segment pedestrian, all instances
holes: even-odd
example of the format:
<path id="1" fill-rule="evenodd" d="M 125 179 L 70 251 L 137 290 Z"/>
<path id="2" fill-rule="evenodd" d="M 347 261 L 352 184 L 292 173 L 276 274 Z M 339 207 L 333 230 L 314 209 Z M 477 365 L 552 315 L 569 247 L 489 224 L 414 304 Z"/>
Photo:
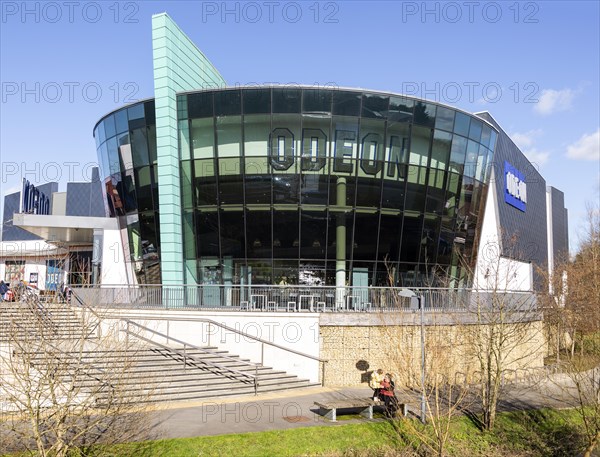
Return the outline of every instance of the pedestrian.
<path id="1" fill-rule="evenodd" d="M 388 417 L 393 417 L 397 409 L 397 400 L 395 396 L 395 384 L 392 377 L 390 373 L 386 373 L 382 382 L 381 381 L 381 386 L 380 393 L 384 401 L 385 413 Z"/>
<path id="2" fill-rule="evenodd" d="M 8 287 L 6 283 L 2 280 L 0 280 L 0 302 L 3 301 L 4 301 L 4 296 L 8 291 Z"/>
<path id="3" fill-rule="evenodd" d="M 374 401 L 379 402 L 380 398 L 381 383 L 384 378 L 383 370 L 381 368 L 372 372 L 369 383 L 369 385 L 374 391 L 372 397 Z"/>

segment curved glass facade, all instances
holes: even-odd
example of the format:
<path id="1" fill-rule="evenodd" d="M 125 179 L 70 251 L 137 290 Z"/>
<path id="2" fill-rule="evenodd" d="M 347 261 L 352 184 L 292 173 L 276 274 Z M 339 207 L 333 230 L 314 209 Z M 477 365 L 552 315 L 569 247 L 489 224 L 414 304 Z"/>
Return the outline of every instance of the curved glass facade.
<path id="1" fill-rule="evenodd" d="M 188 274 L 186 283 L 221 284 L 337 284 L 341 281 L 355 285 L 388 285 L 388 272 L 402 285 L 422 284 L 439 267 L 458 279 L 464 279 L 458 259 L 472 260 L 497 132 L 480 118 L 440 105 L 403 96 L 352 90 L 268 87 L 203 91 L 177 95 L 184 255 Z M 116 112 L 102 119 L 95 131 L 111 214 L 120 218 L 122 227 L 126 227 L 131 259 L 147 277 L 138 280 L 148 282 L 152 261 L 157 264 L 160 251 L 158 220 L 156 157 L 152 102 L 144 102 Z M 148 249 L 154 249 L 152 260 L 146 258 Z"/>
<path id="2" fill-rule="evenodd" d="M 136 278 L 129 278 L 130 283 L 154 284 L 161 282 L 160 267 L 160 239 L 158 205 L 158 190 L 155 115 L 154 101 L 147 101 L 128 106 L 112 113 L 105 117 L 96 125 L 94 132 L 104 188 L 105 204 L 108 215 L 119 218 L 119 224 L 126 262 L 131 264 L 128 271 L 135 273 Z M 115 251 L 114 256 L 122 255 Z"/>

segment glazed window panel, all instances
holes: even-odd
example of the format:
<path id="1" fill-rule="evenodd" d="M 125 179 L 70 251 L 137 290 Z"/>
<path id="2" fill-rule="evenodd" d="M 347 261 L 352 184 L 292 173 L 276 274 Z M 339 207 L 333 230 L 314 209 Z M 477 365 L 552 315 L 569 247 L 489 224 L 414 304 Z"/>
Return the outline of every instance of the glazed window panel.
<path id="1" fill-rule="evenodd" d="M 467 137 L 469 133 L 469 129 L 471 120 L 470 116 L 460 112 L 456 112 L 455 118 L 454 129 L 454 133 Z"/>
<path id="2" fill-rule="evenodd" d="M 247 174 L 245 177 L 245 188 L 246 204 L 271 204 L 272 184 L 272 175 L 268 174 Z"/>
<path id="3" fill-rule="evenodd" d="M 271 89 L 249 89 L 242 91 L 243 101 L 243 108 L 244 114 L 267 114 L 271 112 Z"/>
<path id="4" fill-rule="evenodd" d="M 272 179 L 273 203 L 276 204 L 297 204 L 299 199 L 300 176 L 291 174 L 280 174 L 278 175 L 274 175 Z"/>
<path id="5" fill-rule="evenodd" d="M 406 185 L 404 181 L 391 181 L 386 179 L 383 183 L 382 200 L 382 208 L 398 209 L 401 210 L 404 208 L 405 192 L 405 187 Z"/>
<path id="6" fill-rule="evenodd" d="M 325 89 L 304 89 L 302 95 L 302 111 L 305 113 L 309 112 L 326 113 L 332 113 L 332 91 Z"/>
<path id="7" fill-rule="evenodd" d="M 469 132 L 469 138 L 474 141 L 478 142 L 481 140 L 482 128 L 483 125 L 482 122 L 471 118 L 471 122 Z"/>
<path id="8" fill-rule="evenodd" d="M 216 118 L 217 146 L 217 155 L 219 158 L 230 157 L 240 157 L 242 153 L 241 149 L 242 141 L 241 116 L 228 116 L 224 117 Z"/>
<path id="9" fill-rule="evenodd" d="M 358 118 L 334 116 L 332 121 L 334 135 L 333 164 L 333 168 L 332 172 L 338 174 L 355 174 L 354 162 L 358 157 Z"/>
<path id="10" fill-rule="evenodd" d="M 454 110 L 440 106 L 437 107 L 435 126 L 436 129 L 441 129 L 449 132 L 453 131 L 455 112 Z"/>
<path id="11" fill-rule="evenodd" d="M 117 136 L 117 141 L 118 153 L 123 169 L 123 170 L 127 170 L 132 169 L 134 165 L 133 163 L 132 152 L 128 133 L 124 133 Z"/>
<path id="12" fill-rule="evenodd" d="M 183 242 L 184 258 L 187 260 L 196 260 L 196 236 L 195 232 L 194 211 L 192 210 L 188 210 L 183 212 L 183 236 L 184 244 Z"/>
<path id="13" fill-rule="evenodd" d="M 409 182 L 407 185 L 405 205 L 405 210 L 409 211 L 413 211 L 423 213 L 425 208 L 425 194 L 421 185 L 413 184 Z"/>
<path id="14" fill-rule="evenodd" d="M 333 93 L 333 115 L 352 116 L 360 116 L 361 100 L 361 94 L 354 92 L 334 90 Z"/>
<path id="15" fill-rule="evenodd" d="M 187 94 L 188 110 L 188 114 L 190 118 L 203 118 L 208 117 L 212 119 L 213 115 L 213 92 L 200 92 L 202 93 Z"/>
<path id="16" fill-rule="evenodd" d="M 289 87 L 285 87 L 283 88 L 274 88 L 272 92 L 273 102 L 273 113 L 300 113 L 301 109 L 301 105 L 302 93 L 300 89 Z"/>
<path id="17" fill-rule="evenodd" d="M 219 233 L 218 214 L 215 210 L 214 212 L 196 212 L 195 218 L 196 220 L 196 230 L 198 257 L 200 258 L 205 256 L 214 257 L 218 257 L 220 249 L 219 246 Z"/>
<path id="18" fill-rule="evenodd" d="M 452 144 L 450 158 L 450 164 L 449 169 L 450 171 L 462 174 L 464 170 L 464 166 L 466 157 L 467 139 L 463 137 L 458 135 L 454 135 L 452 140 Z"/>
<path id="19" fill-rule="evenodd" d="M 433 138 L 431 160 L 430 167 L 445 170 L 448 164 L 452 143 L 452 134 L 435 129 Z"/>
<path id="20" fill-rule="evenodd" d="M 269 150 L 269 136 L 271 132 L 271 115 L 248 115 L 244 117 L 244 157 L 267 157 Z M 267 173 L 269 170 L 260 168 L 260 169 L 251 172 L 253 173 Z"/>
<path id="21" fill-rule="evenodd" d="M 428 266 L 432 266 L 436 263 L 438 239 L 439 239 L 440 221 L 440 217 L 426 215 L 424 218 L 422 235 L 420 239 L 420 249 L 419 262 Z"/>
<path id="22" fill-rule="evenodd" d="M 478 162 L 478 157 L 480 144 L 472 140 L 468 140 L 467 147 L 465 164 L 464 175 L 470 177 L 474 177 L 476 173 Z"/>
<path id="23" fill-rule="evenodd" d="M 112 138 L 116 134 L 116 130 L 115 121 L 114 115 L 109 115 L 104 121 L 104 126 L 106 139 Z"/>
<path id="24" fill-rule="evenodd" d="M 380 95 L 372 94 L 364 94 L 362 100 L 362 107 L 361 116 L 364 118 L 384 119 L 388 117 L 387 116 L 389 107 L 389 97 Z"/>
<path id="25" fill-rule="evenodd" d="M 353 248 L 353 260 L 373 260 L 374 253 L 377 252 L 377 236 L 379 221 L 379 213 L 362 213 L 357 210 L 355 217 L 354 225 Z"/>
<path id="26" fill-rule="evenodd" d="M 271 229 L 274 228 L 271 211 L 246 211 L 246 234 L 247 254 L 248 258 L 261 259 L 268 259 L 270 264 L 272 256 L 272 250 L 273 242 Z M 289 230 L 298 231 L 292 227 Z"/>
<path id="27" fill-rule="evenodd" d="M 178 122 L 179 134 L 179 140 L 180 160 L 188 160 L 191 158 L 190 135 L 189 123 L 187 119 L 185 120 L 181 120 Z"/>
<path id="28" fill-rule="evenodd" d="M 400 262 L 412 262 L 416 263 L 418 261 L 420 250 L 420 245 L 419 241 L 421 240 L 422 218 L 418 216 L 409 215 L 405 215 L 403 221 L 402 240 L 400 254 Z"/>
<path id="29" fill-rule="evenodd" d="M 181 161 L 181 176 L 182 186 L 181 188 L 182 200 L 184 208 L 191 208 L 194 206 L 193 199 L 193 188 L 192 161 Z"/>
<path id="30" fill-rule="evenodd" d="M 301 119 L 301 115 L 295 115 L 283 114 L 272 117 L 272 129 L 269 136 L 269 164 L 274 174 L 294 174 L 299 173 L 300 169 L 302 140 Z"/>
<path id="31" fill-rule="evenodd" d="M 273 258 L 294 259 L 299 258 L 300 248 L 299 221 L 299 213 L 297 210 L 291 211 L 276 211 L 273 211 Z"/>
<path id="32" fill-rule="evenodd" d="M 149 158 L 150 164 L 157 165 L 157 151 L 156 134 L 156 130 L 155 126 L 150 126 L 147 128 L 148 142 L 148 146 Z"/>
<path id="33" fill-rule="evenodd" d="M 191 139 L 194 159 L 205 159 L 214 157 L 214 139 L 213 118 L 197 119 L 193 119 L 191 123 Z"/>
<path id="34" fill-rule="evenodd" d="M 221 211 L 220 215 L 221 241 L 221 256 L 245 257 L 245 238 L 244 215 L 243 211 Z"/>
<path id="35" fill-rule="evenodd" d="M 414 114 L 414 123 L 418 124 L 432 128 L 435 126 L 436 112 L 436 105 L 425 103 L 419 101 L 415 103 Z"/>
<path id="36" fill-rule="evenodd" d="M 381 189 L 382 183 L 381 179 L 365 178 L 357 178 L 356 206 L 360 207 L 379 208 L 381 197 Z"/>
<path id="37" fill-rule="evenodd" d="M 242 205 L 244 202 L 244 184 L 242 175 L 238 174 L 239 175 L 223 176 L 219 176 L 219 204 L 231 205 L 234 204 Z"/>
<path id="38" fill-rule="evenodd" d="M 146 126 L 131 130 L 131 145 L 133 161 L 133 166 L 136 168 L 149 165 L 150 164 L 148 150 L 148 144 L 147 131 Z"/>
<path id="39" fill-rule="evenodd" d="M 431 133 L 431 129 L 418 126 L 413 126 L 411 134 L 410 150 L 409 159 L 409 163 L 413 165 L 426 166 L 428 165 Z"/>
<path id="40" fill-rule="evenodd" d="M 327 228 L 328 219 L 326 211 L 301 211 L 301 227 L 300 231 L 301 235 L 300 244 L 301 253 L 303 258 L 312 259 L 326 259 L 327 235 Z"/>
<path id="41" fill-rule="evenodd" d="M 194 161 L 194 178 L 193 185 L 195 204 L 199 206 L 210 205 L 215 205 L 217 202 L 217 182 L 214 170 L 214 162 L 211 158 L 204 160 L 198 160 Z"/>
<path id="42" fill-rule="evenodd" d="M 366 177 L 380 178 L 382 174 L 384 157 L 385 157 L 385 125 L 382 121 L 367 119 L 362 119 L 360 129 L 360 145 L 358 175 Z"/>
<path id="43" fill-rule="evenodd" d="M 392 178 L 403 180 L 406 178 L 406 168 L 405 164 L 408 162 L 409 154 L 410 132 L 410 128 L 408 124 L 390 122 L 386 131 L 385 148 L 385 176 L 386 180 Z"/>
<path id="44" fill-rule="evenodd" d="M 227 90 L 216 92 L 214 94 L 214 102 L 215 116 L 226 116 L 241 115 L 241 91 L 237 89 L 235 90 Z"/>
<path id="45" fill-rule="evenodd" d="M 122 176 L 122 180 L 121 184 L 123 187 L 123 192 L 122 192 L 124 201 L 123 202 L 125 210 L 128 213 L 137 210 L 137 203 L 135 189 L 135 185 L 134 170 L 127 170 Z"/>
<path id="46" fill-rule="evenodd" d="M 388 120 L 391 126 L 394 123 L 405 123 L 412 122 L 413 118 L 414 108 L 414 100 L 407 98 L 403 97 L 399 97 L 391 96 L 390 99 L 388 114 Z"/>
<path id="47" fill-rule="evenodd" d="M 313 174 L 329 174 L 330 141 L 331 137 L 330 132 L 330 128 L 331 118 L 327 116 L 306 114 L 302 116 L 302 142 L 300 151 L 301 157 L 301 172 L 306 175 Z"/>
<path id="48" fill-rule="evenodd" d="M 119 156 L 116 137 L 112 137 L 106 141 L 107 148 L 108 154 L 108 162 L 110 174 L 120 173 L 121 169 Z"/>
<path id="49" fill-rule="evenodd" d="M 116 131 L 117 135 L 124 132 L 128 132 L 129 128 L 128 123 L 127 112 L 126 108 L 115 113 Z"/>
<path id="50" fill-rule="evenodd" d="M 310 174 L 301 176 L 300 187 L 300 193 L 301 203 L 306 204 L 315 204 L 326 205 L 328 201 L 329 185 L 329 176 Z"/>
<path id="51" fill-rule="evenodd" d="M 394 262 L 398 260 L 398 257 L 400 245 L 402 225 L 402 215 L 390 215 L 382 214 L 380 220 L 379 237 L 377 259 L 380 261 L 385 261 Z"/>

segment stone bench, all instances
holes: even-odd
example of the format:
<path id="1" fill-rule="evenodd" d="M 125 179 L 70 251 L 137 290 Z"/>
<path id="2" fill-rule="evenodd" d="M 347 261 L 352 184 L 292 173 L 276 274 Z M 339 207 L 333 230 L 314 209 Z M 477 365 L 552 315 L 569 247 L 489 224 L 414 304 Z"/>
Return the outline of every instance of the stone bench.
<path id="1" fill-rule="evenodd" d="M 373 419 L 373 407 L 379 404 L 371 399 L 354 398 L 352 399 L 333 400 L 320 402 L 315 401 L 314 404 L 319 407 L 319 414 L 334 422 L 336 421 L 338 409 L 358 409 L 360 410 L 359 414 L 364 417 L 369 419 Z"/>
<path id="2" fill-rule="evenodd" d="M 352 398 L 350 399 L 332 400 L 328 401 L 314 402 L 315 406 L 319 407 L 319 414 L 325 417 L 333 422 L 337 421 L 337 409 L 358 409 L 361 416 L 369 419 L 373 419 L 373 407 L 376 406 L 382 408 L 384 407 L 383 402 L 376 402 L 370 398 Z M 408 404 L 397 403 L 397 410 L 401 412 L 403 416 L 407 416 L 408 412 Z"/>

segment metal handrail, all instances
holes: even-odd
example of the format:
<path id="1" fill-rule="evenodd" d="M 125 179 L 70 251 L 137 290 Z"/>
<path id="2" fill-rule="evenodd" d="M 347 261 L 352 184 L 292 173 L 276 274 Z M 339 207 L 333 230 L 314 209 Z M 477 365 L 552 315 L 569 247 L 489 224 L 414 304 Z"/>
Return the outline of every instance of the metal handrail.
<path id="1" fill-rule="evenodd" d="M 127 323 L 127 328 L 122 331 L 137 338 L 159 347 L 176 353 L 183 356 L 184 370 L 187 365 L 187 359 L 189 358 L 195 362 L 211 366 L 222 371 L 226 371 L 249 378 L 253 381 L 255 394 L 257 396 L 258 382 L 258 364 L 253 363 L 227 356 L 196 346 L 149 328 L 134 321 L 127 319 L 120 320 Z M 230 368 L 211 362 L 198 360 L 192 356 L 186 354 L 187 347 L 197 350 L 206 354 L 218 355 L 220 357 L 247 365 L 254 366 L 255 370 L 255 375 L 254 375 Z M 156 335 L 178 343 L 183 345 L 183 353 L 178 349 L 161 344 L 132 332 L 128 329 L 130 324 Z"/>
<path id="2" fill-rule="evenodd" d="M 322 385 L 324 385 L 325 373 L 325 363 L 328 363 L 328 359 L 323 359 L 319 357 L 289 348 L 247 333 L 238 329 L 233 328 L 219 322 L 206 318 L 197 318 L 191 317 L 187 318 L 183 318 L 155 316 L 140 316 L 140 319 L 147 320 L 157 320 L 182 321 L 205 322 L 222 328 L 226 330 L 245 337 L 277 348 L 291 353 L 317 361 L 323 364 L 322 367 Z M 261 349 L 261 365 L 263 365 L 264 357 L 264 345 Z M 163 334 L 160 334 L 166 338 L 184 344 L 176 339 Z M 123 319 L 121 320 L 131 322 L 141 327 L 141 325 L 127 319 Z"/>
<path id="3" fill-rule="evenodd" d="M 86 338 L 93 334 L 97 328 L 101 329 L 100 325 L 102 318 L 86 303 L 72 290 L 70 294 L 80 306 L 90 312 L 96 317 L 97 321 L 90 331 L 87 334 Z"/>
<path id="4" fill-rule="evenodd" d="M 55 335 L 58 331 L 56 324 L 53 322 L 49 312 L 42 304 L 39 300 L 36 294 L 32 291 L 26 287 L 22 289 L 21 296 L 25 298 L 25 302 L 28 306 L 31 311 L 36 317 L 42 325 L 47 326 Z"/>

